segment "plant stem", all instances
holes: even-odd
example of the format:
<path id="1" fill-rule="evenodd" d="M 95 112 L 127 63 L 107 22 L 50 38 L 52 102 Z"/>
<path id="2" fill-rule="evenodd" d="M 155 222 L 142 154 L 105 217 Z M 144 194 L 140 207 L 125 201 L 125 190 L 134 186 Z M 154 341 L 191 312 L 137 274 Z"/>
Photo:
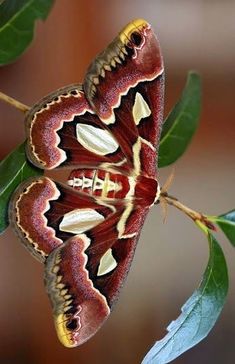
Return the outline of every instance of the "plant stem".
<path id="1" fill-rule="evenodd" d="M 30 107 L 22 103 L 7 95 L 1 92 L 0 93 L 0 100 L 1 100 L 15 107 L 22 112 L 27 113 L 25 112 L 29 111 Z"/>
<path id="2" fill-rule="evenodd" d="M 204 215 L 203 214 L 192 209 L 183 204 L 176 198 L 172 196 L 168 195 L 168 193 L 164 191 L 163 191 L 160 196 L 160 200 L 164 200 L 166 203 L 175 207 L 186 214 L 188 216 L 195 222 L 199 221 L 205 225 L 205 226 L 211 230 L 216 230 L 216 228 L 212 222 L 208 220 L 208 218 Z"/>

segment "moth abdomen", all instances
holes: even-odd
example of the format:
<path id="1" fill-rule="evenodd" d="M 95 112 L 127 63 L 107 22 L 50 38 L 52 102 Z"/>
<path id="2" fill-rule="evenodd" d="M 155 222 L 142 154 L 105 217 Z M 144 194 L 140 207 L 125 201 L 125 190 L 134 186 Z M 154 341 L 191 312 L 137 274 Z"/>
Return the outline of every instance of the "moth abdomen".
<path id="1" fill-rule="evenodd" d="M 78 191 L 84 192 L 91 195 L 96 197 L 121 199 L 122 198 L 126 198 L 128 194 L 133 196 L 133 191 L 131 192 L 132 185 L 135 183 L 133 178 L 127 176 L 120 173 L 109 172 L 108 170 L 96 169 L 78 169 L 71 172 L 67 182 L 69 186 L 73 188 Z"/>

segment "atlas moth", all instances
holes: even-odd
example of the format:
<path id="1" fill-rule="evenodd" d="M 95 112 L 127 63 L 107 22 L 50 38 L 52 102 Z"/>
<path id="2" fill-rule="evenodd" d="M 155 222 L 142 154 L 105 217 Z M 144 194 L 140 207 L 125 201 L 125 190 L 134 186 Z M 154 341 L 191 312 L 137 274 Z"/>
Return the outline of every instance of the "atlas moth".
<path id="1" fill-rule="evenodd" d="M 28 159 L 36 166 L 46 170 L 60 167 L 73 169 L 70 173 L 64 168 L 65 175 L 69 175 L 66 184 L 59 183 L 47 177 L 34 177 L 21 184 L 12 197 L 9 211 L 10 221 L 21 241 L 34 257 L 45 264 L 45 285 L 52 305 L 56 330 L 61 343 L 67 347 L 74 347 L 83 343 L 93 336 L 108 317 L 117 298 L 129 270 L 143 223 L 150 208 L 159 198 L 160 190 L 157 178 L 157 155 L 162 123 L 163 106 L 164 74 L 163 63 L 159 43 L 150 26 L 145 20 L 137 19 L 126 26 L 106 49 L 96 57 L 87 70 L 83 84 L 76 84 L 61 88 L 42 99 L 27 113 L 26 120 L 27 145 L 26 152 Z"/>

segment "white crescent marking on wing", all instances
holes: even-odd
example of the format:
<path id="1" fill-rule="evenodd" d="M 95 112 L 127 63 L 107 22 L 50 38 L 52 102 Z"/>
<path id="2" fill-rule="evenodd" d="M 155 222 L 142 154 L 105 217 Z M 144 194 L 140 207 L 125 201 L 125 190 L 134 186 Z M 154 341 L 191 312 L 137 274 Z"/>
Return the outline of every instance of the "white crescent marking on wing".
<path id="1" fill-rule="evenodd" d="M 60 231 L 68 232 L 71 233 L 76 234 L 80 234 L 94 227 L 100 223 L 104 220 L 104 216 L 97 212 L 96 210 L 88 208 L 84 208 L 82 209 L 76 209 L 69 212 L 65 214 L 59 226 Z"/>
<path id="2" fill-rule="evenodd" d="M 138 91 L 135 96 L 134 106 L 133 107 L 132 112 L 135 124 L 138 125 L 142 119 L 147 117 L 151 115 L 151 111 L 147 103 L 142 96 Z"/>
<path id="3" fill-rule="evenodd" d="M 101 257 L 99 266 L 97 274 L 97 276 L 101 276 L 106 274 L 112 271 L 117 265 L 117 263 L 112 254 L 112 250 L 111 248 L 107 250 L 105 254 Z"/>
<path id="4" fill-rule="evenodd" d="M 118 149 L 119 145 L 111 133 L 106 130 L 101 129 L 87 124 L 80 124 L 78 123 L 76 127 L 76 134 L 78 142 L 85 148 L 90 151 L 96 154 L 101 155 L 106 155 L 114 152 Z"/>

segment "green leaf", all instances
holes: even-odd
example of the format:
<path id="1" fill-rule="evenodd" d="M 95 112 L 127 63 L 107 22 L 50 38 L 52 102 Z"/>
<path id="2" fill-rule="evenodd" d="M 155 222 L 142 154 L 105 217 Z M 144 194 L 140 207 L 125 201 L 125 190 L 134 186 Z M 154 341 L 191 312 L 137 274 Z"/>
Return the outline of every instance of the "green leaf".
<path id="1" fill-rule="evenodd" d="M 195 345 L 208 335 L 217 320 L 220 313 L 224 305 L 228 289 L 228 278 L 226 262 L 221 248 L 214 236 L 203 228 L 208 236 L 209 247 L 210 255 L 208 264 L 201 283 L 199 287 L 188 300 L 182 308 L 182 313 L 176 320 L 172 322 L 168 328 L 168 332 L 162 340 L 157 341 L 145 357 L 142 364 L 162 364 L 169 363 L 187 350 Z"/>
<path id="2" fill-rule="evenodd" d="M 191 71 L 188 74 L 186 85 L 180 99 L 169 114 L 164 122 L 159 149 L 159 160 L 158 165 L 160 169 L 173 163 L 184 153 L 190 142 L 197 128 L 199 119 L 201 104 L 201 81 L 200 76 L 196 73 Z"/>
<path id="3" fill-rule="evenodd" d="M 235 210 L 233 210 L 219 216 L 210 217 L 208 216 L 207 218 L 212 221 L 216 223 L 221 229 L 232 244 L 235 246 Z"/>
<path id="4" fill-rule="evenodd" d="M 35 167 L 26 159 L 25 152 L 25 143 L 23 143 L 10 154 L 2 161 L 0 163 L 0 174 L 1 178 L 0 183 L 0 234 L 7 228 L 8 224 L 8 206 L 10 198 L 12 194 L 18 185 L 24 180 L 31 176 L 40 175 L 44 172 L 43 171 Z"/>
<path id="5" fill-rule="evenodd" d="M 53 4 L 53 0 L 6 0 L 0 4 L 0 65 L 11 63 L 27 48 L 33 38 L 34 28 L 34 24 L 37 19 L 45 20 Z"/>

